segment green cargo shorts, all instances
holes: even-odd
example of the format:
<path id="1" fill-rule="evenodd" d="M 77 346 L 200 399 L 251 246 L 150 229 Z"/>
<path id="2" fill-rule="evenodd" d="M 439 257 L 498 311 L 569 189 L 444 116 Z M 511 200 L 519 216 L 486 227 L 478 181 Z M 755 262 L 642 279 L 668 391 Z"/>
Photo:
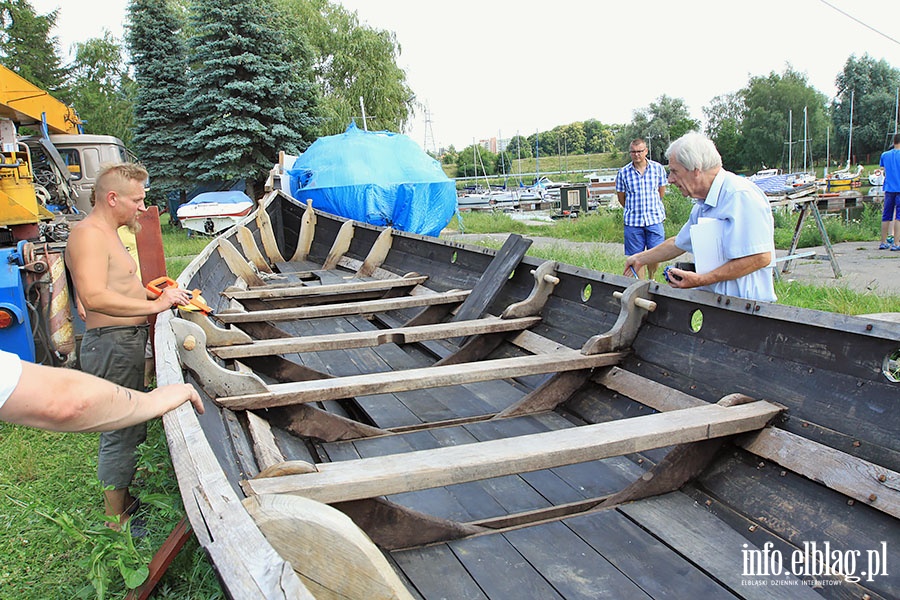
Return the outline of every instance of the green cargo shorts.
<path id="1" fill-rule="evenodd" d="M 145 349 L 148 337 L 148 324 L 134 326 L 103 327 L 86 330 L 82 340 L 80 362 L 83 371 L 128 388 L 142 390 L 144 386 Z M 111 486 L 115 489 L 129 488 L 136 470 L 136 447 L 146 439 L 146 422 L 128 428 L 101 433 L 98 460 L 98 477 L 103 486 Z"/>

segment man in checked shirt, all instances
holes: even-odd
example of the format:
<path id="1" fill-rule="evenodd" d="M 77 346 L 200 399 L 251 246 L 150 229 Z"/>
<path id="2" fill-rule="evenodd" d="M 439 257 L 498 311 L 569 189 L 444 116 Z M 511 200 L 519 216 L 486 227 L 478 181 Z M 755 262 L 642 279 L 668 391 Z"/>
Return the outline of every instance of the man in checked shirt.
<path id="1" fill-rule="evenodd" d="M 663 166 L 659 163 L 649 159 L 647 155 L 647 145 L 643 139 L 637 138 L 630 143 L 631 162 L 618 171 L 615 183 L 618 201 L 624 208 L 624 243 L 625 255 L 629 256 L 657 246 L 665 240 L 664 226 L 665 210 L 662 200 L 667 182 L 667 175 Z M 647 278 L 652 279 L 659 263 L 647 264 Z"/>

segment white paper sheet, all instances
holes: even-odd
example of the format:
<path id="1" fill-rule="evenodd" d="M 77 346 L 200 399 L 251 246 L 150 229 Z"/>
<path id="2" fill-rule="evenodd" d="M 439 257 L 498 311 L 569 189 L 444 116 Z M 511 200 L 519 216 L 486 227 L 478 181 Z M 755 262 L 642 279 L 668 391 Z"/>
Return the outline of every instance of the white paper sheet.
<path id="1" fill-rule="evenodd" d="M 690 231 L 693 255 L 697 273 L 707 273 L 727 262 L 724 251 L 724 231 L 725 221 L 713 218 L 700 217 L 697 224 L 691 226 Z"/>

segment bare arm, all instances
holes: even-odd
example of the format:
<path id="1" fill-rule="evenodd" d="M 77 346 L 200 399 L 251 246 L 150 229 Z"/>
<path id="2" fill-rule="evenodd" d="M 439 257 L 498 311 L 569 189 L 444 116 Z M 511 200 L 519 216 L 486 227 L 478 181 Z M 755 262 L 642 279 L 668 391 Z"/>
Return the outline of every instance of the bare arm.
<path id="1" fill-rule="evenodd" d="M 665 194 L 666 186 L 662 185 L 658 187 L 658 192 L 661 200 L 664 198 Z"/>
<path id="2" fill-rule="evenodd" d="M 616 195 L 619 203 L 623 208 L 625 205 L 626 197 L 626 193 L 624 192 L 618 192 L 617 190 Z"/>
<path id="3" fill-rule="evenodd" d="M 711 285 L 718 282 L 737 279 L 765 267 L 770 264 L 772 257 L 770 251 L 757 254 L 750 255 L 728 261 L 716 269 L 707 273 L 699 274 L 694 272 L 671 268 L 670 273 L 683 278 L 679 281 L 673 277 L 669 284 L 673 287 L 680 288 L 691 288 Z"/>
<path id="4" fill-rule="evenodd" d="M 162 415 L 187 401 L 191 402 L 199 413 L 203 413 L 203 404 L 196 390 L 187 383 L 163 386 L 148 393 L 131 390 L 86 373 L 70 369 L 48 367 L 22 361 L 22 374 L 19 382 L 6 402 L 0 409 L 0 420 L 53 431 L 80 432 L 109 431 L 137 424 Z"/>

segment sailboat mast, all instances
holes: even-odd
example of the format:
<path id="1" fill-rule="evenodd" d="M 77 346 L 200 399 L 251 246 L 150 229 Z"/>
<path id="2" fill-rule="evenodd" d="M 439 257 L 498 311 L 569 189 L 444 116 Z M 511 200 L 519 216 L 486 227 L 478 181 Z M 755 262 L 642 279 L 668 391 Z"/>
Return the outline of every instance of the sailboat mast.
<path id="1" fill-rule="evenodd" d="M 808 133 L 808 124 L 807 105 L 804 108 L 804 138 L 803 142 L 804 164 L 804 172 L 808 171 L 807 162 L 807 155 Z"/>
<path id="2" fill-rule="evenodd" d="M 854 92 L 855 91 L 851 90 L 850 113 L 849 133 L 848 138 L 848 153 L 847 170 L 850 170 L 851 158 L 852 141 L 853 121 L 853 114 Z"/>
<path id="3" fill-rule="evenodd" d="M 789 109 L 789 142 L 788 140 L 789 159 L 787 173 L 789 174 L 793 172 L 792 165 L 792 111 L 793 110 Z"/>

